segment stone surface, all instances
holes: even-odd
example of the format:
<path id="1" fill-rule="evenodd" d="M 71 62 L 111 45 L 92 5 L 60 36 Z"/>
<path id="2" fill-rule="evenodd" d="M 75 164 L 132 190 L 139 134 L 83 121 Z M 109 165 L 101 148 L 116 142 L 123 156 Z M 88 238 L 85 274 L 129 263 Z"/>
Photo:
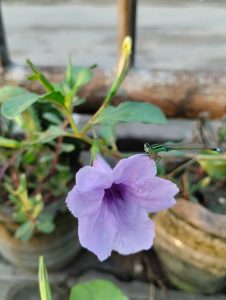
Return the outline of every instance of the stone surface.
<path id="1" fill-rule="evenodd" d="M 153 285 L 146 282 L 141 282 L 137 280 L 124 281 L 117 279 L 113 276 L 108 274 L 109 266 L 99 263 L 95 257 L 86 252 L 75 262 L 60 272 L 56 273 L 51 273 L 48 275 L 56 295 L 53 299 L 68 300 L 68 296 L 69 290 L 74 284 L 95 279 L 106 279 L 112 281 L 128 295 L 130 300 L 221 300 L 225 299 L 225 295 L 215 295 L 211 296 L 188 294 L 179 291 L 163 288 L 157 288 Z M 38 284 L 37 280 L 38 276 L 35 274 L 27 273 L 18 269 L 7 263 L 7 262 L 0 258 L 0 300 L 18 300 L 22 299 L 25 300 L 39 300 L 37 288 Z M 28 294 L 23 298 L 18 298 L 23 296 L 27 288 Z M 33 298 L 29 298 L 28 295 L 32 295 Z M 60 298 L 56 297 L 60 294 Z"/>
<path id="2" fill-rule="evenodd" d="M 7 300 L 40 300 L 39 289 L 37 282 L 31 283 L 23 282 L 18 284 L 11 287 L 7 295 Z M 60 288 L 56 286 L 52 286 L 52 296 L 54 300 L 64 300 L 68 299 L 68 293 L 66 289 Z"/>
<path id="3" fill-rule="evenodd" d="M 77 283 L 84 282 L 95 279 L 102 279 L 104 278 L 112 281 L 128 295 L 130 300 L 221 300 L 225 299 L 225 295 L 221 295 L 211 296 L 204 295 L 186 294 L 182 292 L 174 290 L 166 290 L 157 288 L 153 285 L 147 283 L 143 283 L 138 281 L 125 282 L 121 282 L 110 275 L 104 275 L 101 273 L 91 271 L 84 274 L 76 279 L 71 277 L 68 281 L 68 286 L 70 287 Z"/>

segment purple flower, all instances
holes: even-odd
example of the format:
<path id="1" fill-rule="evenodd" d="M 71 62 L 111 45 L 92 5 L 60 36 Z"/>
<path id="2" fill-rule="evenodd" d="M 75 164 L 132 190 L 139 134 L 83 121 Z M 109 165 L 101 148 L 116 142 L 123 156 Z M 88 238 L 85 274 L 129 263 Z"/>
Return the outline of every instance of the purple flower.
<path id="1" fill-rule="evenodd" d="M 178 190 L 177 186 L 168 180 L 156 177 L 156 166 L 155 162 L 145 155 L 136 155 L 129 158 L 123 159 L 112 169 L 100 156 L 94 161 L 93 166 L 86 166 L 80 169 L 76 175 L 76 184 L 67 197 L 66 202 L 69 209 L 74 216 L 78 218 L 79 228 L 78 226 L 79 238 L 82 246 L 95 253 L 101 261 L 105 260 L 111 253 L 113 249 L 122 254 L 129 254 L 148 249 L 152 246 L 154 237 L 154 225 L 148 216 L 148 212 L 156 212 L 170 207 L 176 203 L 174 197 Z"/>

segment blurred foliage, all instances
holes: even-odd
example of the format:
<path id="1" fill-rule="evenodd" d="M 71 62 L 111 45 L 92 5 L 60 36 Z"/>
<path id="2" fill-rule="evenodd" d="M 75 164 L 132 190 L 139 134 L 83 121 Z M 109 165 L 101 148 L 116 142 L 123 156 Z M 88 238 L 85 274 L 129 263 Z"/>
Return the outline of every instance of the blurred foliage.
<path id="1" fill-rule="evenodd" d="M 57 209 L 51 210 L 51 202 L 59 201 L 59 205 L 62 210 L 62 204 L 59 199 L 64 198 L 68 191 L 74 176 L 72 170 L 78 168 L 75 164 L 70 167 L 71 163 L 70 151 L 77 157 L 75 150 L 79 151 L 79 144 L 74 142 L 69 136 L 64 138 L 65 132 L 61 127 L 62 118 L 57 111 L 49 107 L 48 113 L 43 112 L 43 106 L 37 103 L 35 107 L 31 107 L 15 118 L 11 120 L 5 119 L 1 114 L 0 130 L 1 134 L 0 139 L 0 205 L 8 208 L 11 213 L 11 222 L 17 224 L 15 232 L 15 237 L 23 240 L 29 240 L 35 232 L 50 233 L 55 229 L 54 220 L 57 213 Z M 7 96 L 17 93 L 22 93 L 23 89 L 21 88 L 7 86 L 0 89 L 0 102 L 7 101 Z"/>
<path id="2" fill-rule="evenodd" d="M 59 157 L 64 150 L 56 155 L 55 151 L 46 145 L 36 145 L 22 151 L 10 151 L 12 155 L 9 155 L 9 150 L 5 151 L 5 155 L 3 157 L 4 151 L 1 151 L 0 164 L 3 168 L 8 167 L 5 171 L 4 175 L 1 179 L 0 187 L 0 204 L 5 205 L 12 209 L 12 215 L 13 219 L 19 226 L 15 234 L 16 237 L 24 240 L 30 239 L 34 232 L 40 232 L 49 233 L 54 230 L 54 219 L 56 212 L 46 211 L 45 206 L 55 201 L 65 197 L 70 187 L 73 177 L 69 165 L 69 161 L 65 160 L 61 162 Z M 8 160 L 4 160 L 8 156 Z"/>
<path id="3" fill-rule="evenodd" d="M 195 203 L 199 203 L 216 213 L 222 214 L 226 214 L 226 188 L 225 190 L 226 182 L 226 119 L 224 118 L 221 122 L 218 128 L 213 128 L 208 121 L 207 117 L 206 115 L 204 120 L 202 120 L 207 128 L 201 128 L 201 135 L 204 139 L 200 138 L 201 142 L 208 147 L 208 143 L 211 143 L 209 147 L 217 147 L 222 150 L 220 154 L 214 151 L 206 150 L 203 151 L 199 154 L 191 159 L 187 159 L 178 165 L 174 165 L 172 169 L 166 176 L 176 182 L 180 188 L 182 197 Z M 200 122 L 199 127 L 200 129 Z"/>

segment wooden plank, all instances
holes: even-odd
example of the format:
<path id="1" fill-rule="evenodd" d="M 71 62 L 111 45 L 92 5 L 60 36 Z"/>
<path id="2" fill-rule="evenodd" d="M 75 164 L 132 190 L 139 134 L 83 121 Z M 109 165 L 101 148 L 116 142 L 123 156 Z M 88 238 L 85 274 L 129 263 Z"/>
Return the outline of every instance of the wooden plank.
<path id="1" fill-rule="evenodd" d="M 211 118 L 221 118 L 226 112 L 226 72 L 186 71 L 132 70 L 129 74 L 113 102 L 115 105 L 123 101 L 142 101 L 158 105 L 168 117 L 185 118 L 197 118 L 201 112 L 208 111 Z M 94 72 L 94 78 L 81 92 L 81 96 L 87 98 L 87 104 L 83 105 L 80 110 L 82 112 L 94 112 L 103 100 L 115 74 L 111 70 L 96 69 Z M 2 79 L 6 83 L 13 80 L 15 83 L 24 85 L 30 89 L 36 91 L 40 91 L 40 86 L 36 83 L 26 81 L 27 72 L 17 68 L 6 73 Z M 43 68 L 50 80 L 58 82 L 64 77 L 64 68 Z"/>
<path id="2" fill-rule="evenodd" d="M 125 100 L 142 101 L 158 105 L 168 117 L 194 118 L 198 117 L 201 112 L 208 111 L 211 118 L 219 118 L 226 114 L 226 72 L 185 71 L 133 70 L 129 74 L 118 94 L 117 98 L 115 98 L 114 103 L 118 103 Z M 88 104 L 91 109 L 97 107 L 101 102 L 113 77 L 109 72 L 97 71 L 94 79 L 84 90 L 82 94 L 88 99 Z"/>

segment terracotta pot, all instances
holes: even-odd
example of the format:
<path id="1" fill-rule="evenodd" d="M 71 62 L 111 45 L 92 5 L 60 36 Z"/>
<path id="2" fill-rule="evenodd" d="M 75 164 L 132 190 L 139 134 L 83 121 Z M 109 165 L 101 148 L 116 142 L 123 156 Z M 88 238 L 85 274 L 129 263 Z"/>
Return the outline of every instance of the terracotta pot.
<path id="1" fill-rule="evenodd" d="M 37 272 L 38 268 L 38 258 L 40 255 L 44 255 L 46 264 L 48 271 L 60 269 L 72 260 L 77 255 L 81 248 L 77 236 L 77 227 L 75 219 L 68 213 L 60 213 L 55 222 L 56 227 L 53 233 L 49 234 L 37 234 L 28 241 L 23 241 L 14 238 L 12 231 L 2 223 L 0 223 L 0 251 L 3 257 L 13 264 L 24 269 Z"/>
<path id="2" fill-rule="evenodd" d="M 183 199 L 179 199 L 176 204 L 172 209 L 156 214 L 154 220 L 156 227 L 156 235 L 154 247 L 160 260 L 163 269 L 170 282 L 181 289 L 192 292 L 213 293 L 223 288 L 226 284 L 226 216 L 213 213 L 200 205 L 192 203 Z"/>

